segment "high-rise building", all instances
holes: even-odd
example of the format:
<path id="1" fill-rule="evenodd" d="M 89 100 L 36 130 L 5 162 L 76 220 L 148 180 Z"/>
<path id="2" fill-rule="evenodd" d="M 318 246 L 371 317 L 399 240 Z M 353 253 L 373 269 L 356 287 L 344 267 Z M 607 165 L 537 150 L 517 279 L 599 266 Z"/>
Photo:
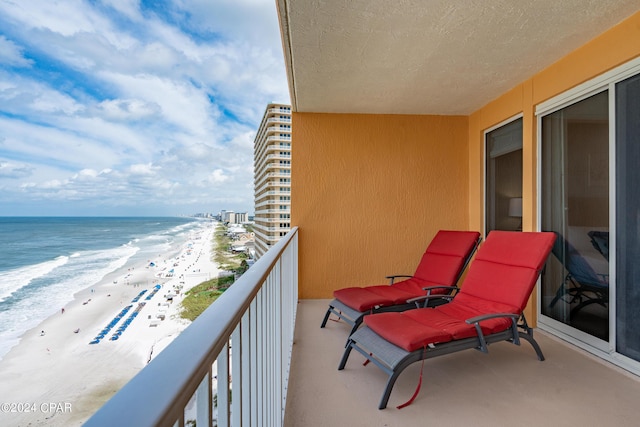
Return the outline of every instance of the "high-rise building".
<path id="1" fill-rule="evenodd" d="M 268 104 L 254 141 L 254 195 L 255 210 L 254 225 L 256 257 L 260 257 L 264 253 L 283 236 L 290 230 L 291 158 L 291 105 L 273 104 Z"/>
<path id="2" fill-rule="evenodd" d="M 233 222 L 237 224 L 240 224 L 248 222 L 248 213 L 246 212 L 236 212 L 234 216 L 234 220 Z"/>

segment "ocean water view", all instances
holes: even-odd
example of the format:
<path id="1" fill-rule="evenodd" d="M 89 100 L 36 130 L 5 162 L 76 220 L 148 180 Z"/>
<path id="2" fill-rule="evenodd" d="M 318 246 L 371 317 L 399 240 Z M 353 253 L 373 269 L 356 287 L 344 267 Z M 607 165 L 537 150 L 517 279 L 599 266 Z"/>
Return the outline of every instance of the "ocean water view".
<path id="1" fill-rule="evenodd" d="M 165 254 L 186 241 L 193 232 L 206 225 L 201 221 L 184 217 L 156 217 L 152 218 L 136 217 L 119 218 L 115 217 L 0 217 L 0 360 L 15 345 L 26 331 L 34 327 L 72 300 L 75 293 L 91 287 L 110 274 L 146 260 L 152 261 L 160 254 Z"/>

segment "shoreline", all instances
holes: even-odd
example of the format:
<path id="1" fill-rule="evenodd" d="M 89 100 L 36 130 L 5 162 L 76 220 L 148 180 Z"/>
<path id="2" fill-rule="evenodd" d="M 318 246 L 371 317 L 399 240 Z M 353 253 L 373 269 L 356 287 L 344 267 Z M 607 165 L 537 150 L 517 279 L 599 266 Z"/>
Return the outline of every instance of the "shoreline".
<path id="1" fill-rule="evenodd" d="M 212 259 L 216 223 L 212 222 L 210 226 L 191 234 L 183 244 L 175 245 L 156 259 L 152 268 L 147 261 L 139 260 L 108 274 L 98 283 L 74 294 L 74 298 L 38 325 L 24 333 L 17 344 L 0 360 L 0 391 L 3 407 L 0 413 L 0 425 L 21 426 L 61 426 L 80 425 L 192 322 L 179 318 L 178 312 L 184 292 L 196 285 L 217 276 L 220 270 Z M 96 344 L 89 344 L 129 304 L 132 306 L 124 317 Z M 139 313 L 116 340 L 111 340 L 112 335 L 135 310 Z M 138 301 L 133 301 L 143 290 L 146 291 Z M 153 293 L 154 288 L 158 283 L 162 287 Z"/>

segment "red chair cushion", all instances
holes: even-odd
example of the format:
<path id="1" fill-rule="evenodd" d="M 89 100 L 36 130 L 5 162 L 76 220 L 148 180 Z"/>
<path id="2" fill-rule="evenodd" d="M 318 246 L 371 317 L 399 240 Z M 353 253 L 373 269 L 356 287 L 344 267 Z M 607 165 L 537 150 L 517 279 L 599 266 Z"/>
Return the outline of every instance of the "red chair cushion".
<path id="1" fill-rule="evenodd" d="M 447 333 L 454 339 L 461 339 L 476 336 L 477 334 L 474 325 L 469 325 L 462 319 L 448 315 L 436 309 L 418 309 L 414 310 L 410 310 L 403 313 L 406 317 L 423 325 L 437 329 Z"/>
<path id="2" fill-rule="evenodd" d="M 452 255 L 464 257 L 470 254 L 480 236 L 480 233 L 473 231 L 462 231 L 440 230 L 433 239 L 427 248 L 427 252 L 446 255 Z"/>
<path id="3" fill-rule="evenodd" d="M 376 333 L 386 340 L 410 352 L 426 346 L 429 344 L 447 342 L 453 339 L 449 333 L 423 324 L 403 315 L 403 313 L 390 312 L 364 316 L 364 323 Z"/>
<path id="4" fill-rule="evenodd" d="M 440 284 L 449 286 L 454 285 L 465 262 L 468 257 L 473 250 L 480 236 L 479 232 L 465 231 L 460 231 L 440 230 L 433 239 L 427 248 L 414 274 L 414 276 Z"/>
<path id="5" fill-rule="evenodd" d="M 362 313 L 378 306 L 387 306 L 392 305 L 405 304 L 408 299 L 420 296 L 426 295 L 427 291 L 423 290 L 424 287 L 435 286 L 439 286 L 435 283 L 411 278 L 394 284 L 391 286 L 387 285 L 371 286 L 364 288 L 356 287 L 346 288 L 334 291 L 334 297 L 346 305 Z M 446 289 L 436 289 L 432 291 L 432 295 L 448 293 Z"/>
<path id="6" fill-rule="evenodd" d="M 512 232 L 495 230 L 490 232 L 485 242 L 482 246 L 483 250 L 478 252 L 476 259 L 483 260 L 496 263 L 528 268 L 538 271 L 542 268 L 552 247 L 556 237 L 554 233 L 550 232 Z"/>
<path id="7" fill-rule="evenodd" d="M 455 284 L 466 258 L 462 257 L 429 253 L 427 251 L 423 256 L 414 276 L 415 277 L 435 283 L 440 285 L 451 286 Z"/>
<path id="8" fill-rule="evenodd" d="M 463 286 L 464 293 L 471 296 L 477 297 L 503 304 L 516 308 L 516 312 L 521 312 L 524 308 L 532 291 L 538 276 L 538 272 L 532 269 L 492 263 L 481 260 L 477 260 L 469 271 L 465 279 Z"/>
<path id="9" fill-rule="evenodd" d="M 415 296 L 427 295 L 427 292 L 423 288 L 429 287 L 433 287 L 442 286 L 442 284 L 434 282 L 427 280 L 422 280 L 414 277 L 397 283 L 393 284 L 393 287 L 400 289 L 413 294 Z M 446 294 L 450 293 L 450 290 L 440 288 L 431 290 L 432 295 L 442 294 Z"/>
<path id="10" fill-rule="evenodd" d="M 365 288 L 375 294 L 379 295 L 381 299 L 390 300 L 392 305 L 405 304 L 407 300 L 414 297 L 418 295 L 423 295 L 426 293 L 420 287 L 416 290 L 409 288 L 413 292 L 409 292 L 396 286 L 386 286 L 383 285 L 379 286 L 372 286 Z"/>
<path id="11" fill-rule="evenodd" d="M 379 294 L 370 291 L 366 288 L 352 287 L 350 288 L 345 288 L 334 291 L 334 297 L 346 305 L 360 312 L 365 312 L 377 306 L 386 305 L 393 305 L 393 299 L 385 297 Z"/>
<path id="12" fill-rule="evenodd" d="M 518 314 L 521 312 L 510 306 L 474 297 L 469 298 L 468 295 L 458 294 L 452 303 L 456 303 L 440 307 L 439 312 L 445 315 L 456 318 L 466 323 L 466 320 L 480 315 L 501 313 Z M 500 332 L 509 328 L 512 324 L 511 318 L 502 317 L 483 321 L 480 324 L 483 334 L 490 334 Z"/>
<path id="13" fill-rule="evenodd" d="M 517 308 L 516 314 L 523 310 L 534 287 L 540 270 L 546 260 L 555 239 L 554 233 L 537 233 L 507 232 L 495 230 L 491 232 L 478 252 L 474 261 L 471 265 L 462 287 L 461 293 Z"/>

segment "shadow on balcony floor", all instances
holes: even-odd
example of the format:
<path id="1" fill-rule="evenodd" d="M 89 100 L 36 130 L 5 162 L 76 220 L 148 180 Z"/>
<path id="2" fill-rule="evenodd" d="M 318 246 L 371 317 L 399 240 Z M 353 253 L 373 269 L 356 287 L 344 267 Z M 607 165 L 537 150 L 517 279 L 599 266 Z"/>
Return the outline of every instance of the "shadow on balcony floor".
<path id="1" fill-rule="evenodd" d="M 344 323 L 329 321 L 325 330 L 319 327 L 330 300 L 300 300 L 298 311 L 285 422 L 286 427 L 343 425 L 350 426 L 414 426 L 425 425 L 448 426 L 536 426 L 543 425 L 566 426 L 597 426 L 601 425 L 636 426 L 640 417 L 640 379 L 542 332 L 536 331 L 536 337 L 546 357 L 544 362 L 538 361 L 532 348 L 525 342 L 519 347 L 504 342 L 489 346 L 489 355 L 470 350 L 425 361 L 422 389 L 413 404 L 401 410 L 394 408 L 409 399 L 415 390 L 421 366 L 417 362 L 405 370 L 394 387 L 387 410 L 378 410 L 377 406 L 387 378 L 375 365 L 362 366 L 363 357 L 353 351 L 344 372 L 337 370 L 350 327 Z"/>

